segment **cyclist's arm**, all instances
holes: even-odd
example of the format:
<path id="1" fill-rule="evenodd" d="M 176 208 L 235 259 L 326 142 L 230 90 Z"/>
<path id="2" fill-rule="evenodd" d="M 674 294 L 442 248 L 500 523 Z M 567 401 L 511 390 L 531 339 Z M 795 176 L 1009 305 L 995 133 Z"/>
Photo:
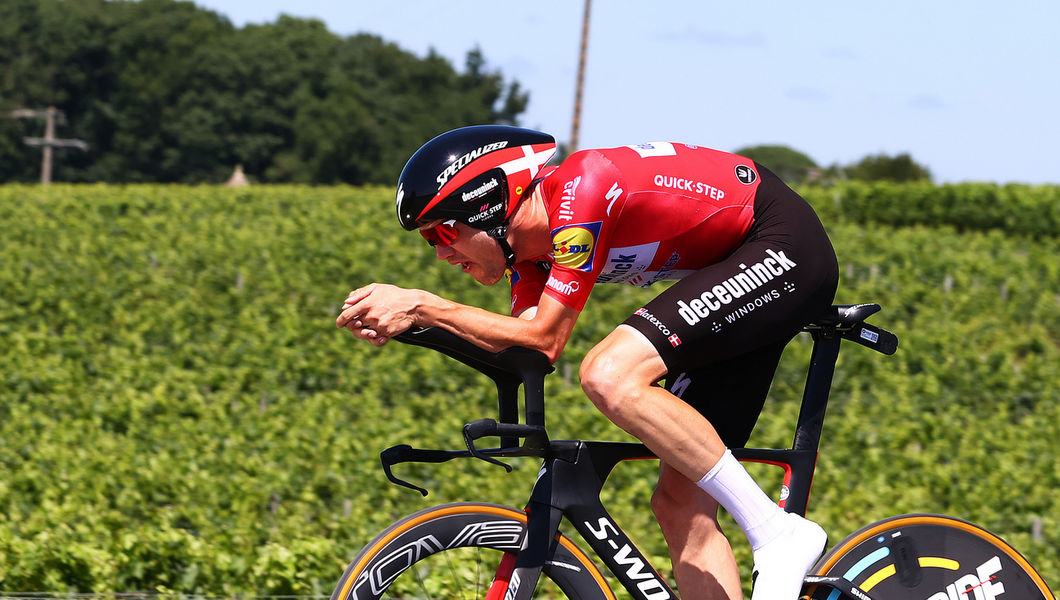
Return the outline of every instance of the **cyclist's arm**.
<path id="1" fill-rule="evenodd" d="M 451 331 L 488 350 L 495 352 L 514 346 L 522 346 L 541 351 L 553 362 L 558 358 L 570 336 L 580 311 L 566 306 L 547 295 L 542 295 L 537 307 L 523 312 L 517 317 L 496 314 L 486 310 L 454 302 L 422 290 L 410 290 L 382 284 L 372 284 L 352 293 L 336 323 L 340 327 L 345 327 L 361 338 L 378 345 L 411 326 L 438 326 Z"/>
<path id="2" fill-rule="evenodd" d="M 541 351 L 553 362 L 559 357 L 568 341 L 580 311 L 565 306 L 547 295 L 542 295 L 538 305 L 521 312 L 517 318 L 494 313 L 477 308 L 444 301 L 439 305 L 429 304 L 422 313 L 427 319 L 466 338 L 480 346 L 495 352 L 511 346 L 522 346 Z"/>

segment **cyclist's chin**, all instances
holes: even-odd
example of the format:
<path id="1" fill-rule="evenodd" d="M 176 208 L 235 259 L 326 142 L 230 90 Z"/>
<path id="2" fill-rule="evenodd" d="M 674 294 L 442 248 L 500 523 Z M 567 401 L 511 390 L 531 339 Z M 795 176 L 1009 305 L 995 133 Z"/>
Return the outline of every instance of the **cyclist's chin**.
<path id="1" fill-rule="evenodd" d="M 505 271 L 494 272 L 496 269 L 488 269 L 477 263 L 473 263 L 465 268 L 464 272 L 473 277 L 479 283 L 484 285 L 491 286 L 499 282 L 503 277 Z"/>

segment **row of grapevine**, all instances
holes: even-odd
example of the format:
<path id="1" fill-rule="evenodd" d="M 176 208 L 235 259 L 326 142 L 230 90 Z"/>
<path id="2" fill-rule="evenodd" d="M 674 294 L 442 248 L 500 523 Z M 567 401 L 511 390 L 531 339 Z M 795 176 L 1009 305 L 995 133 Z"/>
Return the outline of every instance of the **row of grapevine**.
<path id="1" fill-rule="evenodd" d="M 962 230 L 1003 230 L 1011 234 L 1047 237 L 1060 235 L 1060 186 L 1031 186 L 1015 184 L 1001 185 L 981 183 L 950 184 L 937 186 L 930 183 L 846 182 L 830 188 L 811 187 L 800 190 L 827 222 L 843 220 L 859 223 L 872 222 L 897 226 L 921 224 L 929 226 L 950 226 Z"/>
<path id="2" fill-rule="evenodd" d="M 52 591 L 326 595 L 348 559 L 388 521 L 433 502 L 464 499 L 471 489 L 480 499 L 520 505 L 537 471 L 534 461 L 517 461 L 512 475 L 478 461 L 401 468 L 404 475 L 432 489 L 428 499 L 387 484 L 378 466 L 378 450 L 395 443 L 458 448 L 462 423 L 494 412 L 493 387 L 466 368 L 430 351 L 393 344 L 377 350 L 334 328 L 334 319 L 348 290 L 375 280 L 429 289 L 459 301 L 501 312 L 507 305 L 506 291 L 474 285 L 393 223 L 391 191 L 381 188 L 106 186 L 0 187 L 0 490 L 0 592 Z M 989 227 L 889 225 L 823 211 L 843 267 L 838 302 L 877 301 L 885 310 L 871 320 L 901 336 L 901 350 L 890 358 L 850 345 L 840 359 L 810 513 L 837 539 L 864 522 L 899 512 L 942 512 L 979 522 L 1017 545 L 1051 582 L 1060 581 L 1060 472 L 1055 441 L 1060 435 L 1060 241 Z M 587 403 L 572 373 L 589 347 L 657 290 L 600 285 L 548 384 L 550 425 L 555 437 L 625 438 Z M 617 520 L 629 525 L 643 549 L 665 566 L 665 550 L 648 510 L 654 465 L 622 465 L 607 496 Z M 809 350 L 806 339 L 790 344 L 752 445 L 789 444 Z M 736 541 L 738 559 L 749 568 L 749 551 Z"/>

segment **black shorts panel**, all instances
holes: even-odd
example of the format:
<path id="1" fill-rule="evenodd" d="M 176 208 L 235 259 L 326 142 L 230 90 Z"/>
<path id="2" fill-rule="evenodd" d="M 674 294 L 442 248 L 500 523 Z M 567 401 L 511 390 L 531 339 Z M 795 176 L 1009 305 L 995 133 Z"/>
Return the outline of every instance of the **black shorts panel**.
<path id="1" fill-rule="evenodd" d="M 697 367 L 684 372 L 668 374 L 664 387 L 700 412 L 715 428 L 727 448 L 744 447 L 749 439 L 764 404 L 774 374 L 786 344 L 787 340 L 752 350 L 747 354 Z"/>

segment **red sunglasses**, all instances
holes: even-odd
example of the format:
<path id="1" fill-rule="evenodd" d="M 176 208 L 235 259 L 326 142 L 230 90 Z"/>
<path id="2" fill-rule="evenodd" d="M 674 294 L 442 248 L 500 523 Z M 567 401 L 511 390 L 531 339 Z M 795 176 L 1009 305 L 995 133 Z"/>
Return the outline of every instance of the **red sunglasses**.
<path id="1" fill-rule="evenodd" d="M 455 225 L 455 221 L 446 221 L 431 228 L 418 230 L 422 236 L 428 243 L 432 247 L 438 246 L 447 247 L 451 245 L 458 236 L 458 231 Z"/>

